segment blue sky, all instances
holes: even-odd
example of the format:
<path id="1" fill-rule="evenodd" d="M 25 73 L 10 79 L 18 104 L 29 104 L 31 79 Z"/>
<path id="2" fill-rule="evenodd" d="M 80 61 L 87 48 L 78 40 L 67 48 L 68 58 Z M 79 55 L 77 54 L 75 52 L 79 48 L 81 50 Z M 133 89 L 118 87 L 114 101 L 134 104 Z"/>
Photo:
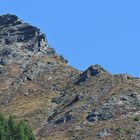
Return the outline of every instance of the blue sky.
<path id="1" fill-rule="evenodd" d="M 140 76 L 140 16 L 140 0 L 75 0 L 4 0 L 0 2 L 0 14 L 4 14 L 9 13 L 18 15 L 22 19 L 40 28 L 42 32 L 46 34 L 49 42 L 52 47 L 56 49 L 59 54 L 63 54 L 69 61 L 70 65 L 71 65 L 81 70 L 85 69 L 92 64 L 99 64 L 103 65 L 106 69 L 113 73 L 128 73 L 136 76 Z"/>

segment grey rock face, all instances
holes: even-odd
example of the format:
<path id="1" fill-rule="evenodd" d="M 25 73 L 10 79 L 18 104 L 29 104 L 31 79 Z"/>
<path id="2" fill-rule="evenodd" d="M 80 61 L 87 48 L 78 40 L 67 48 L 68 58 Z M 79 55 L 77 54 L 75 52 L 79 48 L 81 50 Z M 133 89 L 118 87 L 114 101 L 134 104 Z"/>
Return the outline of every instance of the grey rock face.
<path id="1" fill-rule="evenodd" d="M 103 129 L 96 135 L 102 138 L 107 137 L 105 136 L 111 135 L 110 132 L 110 130 L 106 128 Z"/>
<path id="2" fill-rule="evenodd" d="M 4 44 L 9 45 L 16 43 L 27 43 L 25 44 L 24 45 L 25 49 L 29 50 L 34 52 L 41 51 L 45 52 L 47 48 L 47 41 L 45 35 L 42 33 L 41 33 L 39 29 L 27 23 L 25 23 L 18 18 L 17 16 L 8 14 L 6 15 L 0 16 L 0 44 Z"/>
<path id="3" fill-rule="evenodd" d="M 0 75 L 5 73 L 5 69 L 4 68 L 0 66 Z"/>
<path id="4" fill-rule="evenodd" d="M 0 16 L 0 65 L 5 65 L 13 63 L 18 63 L 22 64 L 31 62 L 30 61 L 30 58 L 34 56 L 39 57 L 46 56 L 44 55 L 50 56 L 54 56 L 59 58 L 61 62 L 67 63 L 67 59 L 66 61 L 60 54 L 60 56 L 56 54 L 55 49 L 51 48 L 48 43 L 45 35 L 38 28 L 33 26 L 28 23 L 23 22 L 23 21 L 16 16 L 14 15 L 6 14 L 8 15 L 4 15 Z"/>
<path id="5" fill-rule="evenodd" d="M 131 140 L 140 140 L 140 131 L 137 131 L 131 138 Z"/>
<path id="6" fill-rule="evenodd" d="M 18 20 L 17 16 L 8 14 L 6 15 L 4 15 L 0 16 L 0 26 L 1 26 L 5 25 L 3 26 L 8 25 L 12 24 L 17 23 L 17 24 L 21 22 L 17 22 Z"/>
<path id="7" fill-rule="evenodd" d="M 92 122 L 99 121 L 108 120 L 114 117 L 114 116 L 116 112 L 114 107 L 112 106 L 103 106 L 103 108 L 102 106 L 100 110 L 94 110 L 89 114 L 87 118 L 88 120 L 88 121 Z"/>
<path id="8" fill-rule="evenodd" d="M 73 122 L 77 119 L 76 118 L 69 114 L 65 114 L 65 115 L 54 122 L 54 124 L 63 124 Z"/>
<path id="9" fill-rule="evenodd" d="M 87 120 L 90 122 L 102 121 L 117 118 L 117 116 L 118 114 L 124 116 L 122 117 L 128 116 L 128 115 L 133 113 L 134 112 L 139 110 L 140 100 L 140 96 L 139 98 L 138 92 L 137 94 L 134 90 L 133 92 L 128 93 L 121 96 L 116 97 L 115 101 L 114 99 L 110 100 L 103 104 L 102 104 L 95 109 L 87 116 Z"/>
<path id="10" fill-rule="evenodd" d="M 103 74 L 109 74 L 102 66 L 98 65 L 93 65 L 95 66 L 90 66 L 87 70 L 82 73 L 79 80 L 76 82 L 75 81 L 75 85 L 76 83 L 77 85 L 86 81 L 92 77 L 98 77 Z"/>
<path id="11" fill-rule="evenodd" d="M 12 47 L 8 46 L 10 47 L 0 47 L 0 64 L 2 65 L 6 65 L 12 62 L 17 62 L 22 59 L 21 53 L 20 55 L 16 50 L 15 51 Z"/>

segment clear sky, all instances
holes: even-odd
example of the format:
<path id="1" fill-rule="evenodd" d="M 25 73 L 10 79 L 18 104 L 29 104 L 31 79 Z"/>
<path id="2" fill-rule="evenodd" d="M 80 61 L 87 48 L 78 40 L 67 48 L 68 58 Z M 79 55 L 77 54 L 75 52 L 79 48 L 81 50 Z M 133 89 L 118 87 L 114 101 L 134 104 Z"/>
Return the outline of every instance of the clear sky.
<path id="1" fill-rule="evenodd" d="M 0 5 L 0 14 L 4 14 L 9 13 L 18 15 L 22 19 L 40 28 L 42 32 L 46 34 L 48 39 L 51 46 L 56 49 L 59 54 L 63 54 L 69 61 L 70 65 L 82 70 L 86 69 L 89 65 L 93 64 L 99 64 L 103 65 L 106 69 L 113 73 L 128 73 L 136 76 L 140 76 L 140 0 L 1 0 Z"/>

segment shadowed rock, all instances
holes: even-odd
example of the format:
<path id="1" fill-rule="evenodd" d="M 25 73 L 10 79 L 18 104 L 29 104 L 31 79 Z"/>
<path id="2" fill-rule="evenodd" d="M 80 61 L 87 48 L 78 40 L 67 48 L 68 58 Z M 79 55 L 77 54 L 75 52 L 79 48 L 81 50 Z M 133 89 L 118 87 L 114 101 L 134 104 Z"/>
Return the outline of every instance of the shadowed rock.
<path id="1" fill-rule="evenodd" d="M 93 66 L 94 65 L 91 66 L 85 71 L 81 74 L 79 80 L 76 82 L 74 83 L 77 84 L 77 85 L 86 81 L 93 77 L 99 77 L 103 74 L 109 74 L 109 72 L 108 72 L 100 65 L 95 65 Z"/>
<path id="2" fill-rule="evenodd" d="M 42 33 L 40 31 L 37 27 L 32 26 L 29 24 L 24 22 L 17 17 L 18 16 L 8 14 L 6 15 L 0 16 L 0 44 L 4 44 L 8 45 L 16 43 L 24 43 L 22 42 L 26 43 L 26 45 L 24 44 L 25 48 L 29 50 L 34 52 L 41 51 L 45 52 L 47 45 L 48 45 L 47 42 L 45 35 Z"/>

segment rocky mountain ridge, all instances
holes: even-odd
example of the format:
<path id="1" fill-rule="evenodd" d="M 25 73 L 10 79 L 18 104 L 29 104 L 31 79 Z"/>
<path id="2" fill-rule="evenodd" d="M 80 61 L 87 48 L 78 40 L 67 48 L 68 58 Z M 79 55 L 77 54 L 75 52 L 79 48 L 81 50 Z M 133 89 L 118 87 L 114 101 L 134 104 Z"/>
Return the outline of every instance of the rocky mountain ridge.
<path id="1" fill-rule="evenodd" d="M 66 140 L 94 140 L 98 139 L 115 140 L 121 139 L 132 140 L 140 140 L 140 79 L 126 74 L 122 74 L 114 75 L 104 69 L 102 66 L 98 65 L 90 66 L 86 71 L 82 72 L 72 67 L 67 64 L 68 61 L 62 56 L 57 54 L 54 49 L 50 47 L 44 34 L 36 27 L 24 22 L 14 15 L 7 14 L 0 16 L 0 108 L 3 113 L 7 115 L 14 115 L 17 119 L 26 121 L 31 125 L 38 140 Z"/>

